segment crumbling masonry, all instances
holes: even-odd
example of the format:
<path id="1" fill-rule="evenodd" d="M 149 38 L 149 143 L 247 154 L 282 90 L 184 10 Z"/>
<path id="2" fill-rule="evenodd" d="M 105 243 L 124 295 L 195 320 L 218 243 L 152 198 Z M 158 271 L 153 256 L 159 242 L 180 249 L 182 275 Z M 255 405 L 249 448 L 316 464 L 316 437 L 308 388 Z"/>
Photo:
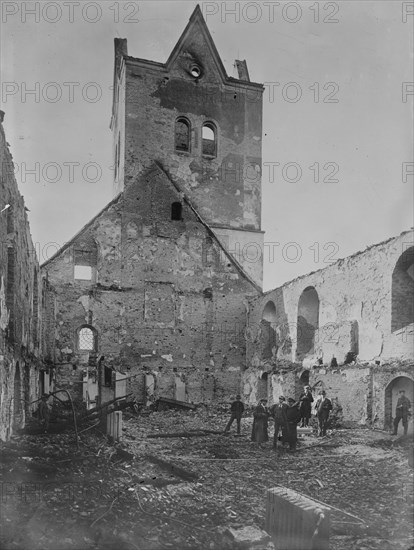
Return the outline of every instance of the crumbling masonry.
<path id="1" fill-rule="evenodd" d="M 254 299 L 250 303 L 247 351 L 247 369 L 243 375 L 244 396 L 252 403 L 263 394 L 273 400 L 282 393 L 298 397 L 308 383 L 316 389 L 325 389 L 332 398 L 344 421 L 383 427 L 391 427 L 391 420 L 394 413 L 399 389 L 403 388 L 413 403 L 414 289 L 414 235 L 412 230 L 402 234 L 313 273 L 300 277 Z"/>
<path id="2" fill-rule="evenodd" d="M 26 419 L 36 407 L 36 401 L 40 395 L 49 390 L 53 380 L 54 350 L 54 295 L 50 292 L 47 280 L 41 279 L 39 266 L 31 237 L 23 198 L 19 192 L 15 178 L 12 158 L 2 125 L 4 114 L 1 110 L 0 139 L 1 173 L 0 186 L 0 371 L 0 440 L 6 440 L 18 429 L 25 425 Z"/>
<path id="3" fill-rule="evenodd" d="M 3 246 L 0 267 L 1 439 L 9 437 L 14 427 L 22 426 L 34 400 L 54 382 L 89 407 L 129 393 L 139 402 L 148 404 L 161 396 L 195 403 L 226 402 L 241 391 L 244 400 L 252 404 L 265 395 L 271 404 L 281 393 L 298 397 L 305 383 L 327 390 L 343 422 L 390 427 L 398 389 L 404 387 L 413 402 L 413 345 L 414 249 L 411 231 L 262 294 L 261 167 L 262 85 L 250 81 L 246 61 L 236 61 L 239 79 L 228 77 L 198 6 L 165 64 L 128 56 L 126 39 L 115 39 L 114 95 L 110 127 L 113 134 L 114 199 L 41 267 L 41 279 L 22 202 L 13 175 L 11 157 L 1 131 L 3 163 L 0 226 Z"/>

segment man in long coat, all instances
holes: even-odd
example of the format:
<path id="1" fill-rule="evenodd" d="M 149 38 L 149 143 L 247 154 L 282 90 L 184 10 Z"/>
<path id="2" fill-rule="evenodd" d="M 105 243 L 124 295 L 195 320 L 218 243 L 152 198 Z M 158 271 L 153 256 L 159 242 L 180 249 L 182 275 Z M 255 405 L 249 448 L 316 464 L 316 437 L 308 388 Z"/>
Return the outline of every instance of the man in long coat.
<path id="1" fill-rule="evenodd" d="M 261 399 L 258 405 L 253 413 L 253 423 L 251 439 L 252 441 L 257 443 L 259 448 L 263 442 L 267 442 L 269 440 L 268 433 L 268 419 L 269 413 L 267 409 L 267 399 Z"/>
<path id="2" fill-rule="evenodd" d="M 287 406 L 284 396 L 279 396 L 279 404 L 274 404 L 270 409 L 270 414 L 274 420 L 274 431 L 273 446 L 273 450 L 276 450 L 279 432 L 281 431 L 282 437 L 282 442 L 287 441 L 287 419 L 286 414 Z"/>
<path id="3" fill-rule="evenodd" d="M 308 427 L 311 414 L 312 403 L 314 400 L 311 390 L 309 386 L 304 386 L 304 392 L 300 395 L 299 399 L 300 403 L 301 423 L 301 427 Z"/>
<path id="4" fill-rule="evenodd" d="M 393 435 L 397 435 L 398 431 L 398 426 L 401 419 L 404 430 L 404 435 L 407 435 L 408 429 L 408 417 L 411 413 L 410 411 L 411 407 L 411 403 L 409 399 L 405 395 L 405 390 L 399 390 L 399 396 L 396 407 L 394 422 L 394 430 Z"/>
<path id="5" fill-rule="evenodd" d="M 318 420 L 319 432 L 318 436 L 325 436 L 326 434 L 327 426 L 330 412 L 333 408 L 332 403 L 330 399 L 326 397 L 326 390 L 320 390 L 318 398 L 315 405 Z"/>
<path id="6" fill-rule="evenodd" d="M 300 420 L 300 403 L 295 401 L 293 398 L 288 398 L 288 406 L 286 410 L 287 426 L 288 435 L 289 447 L 291 451 L 295 451 L 297 442 L 297 425 Z"/>
<path id="7" fill-rule="evenodd" d="M 230 408 L 231 415 L 230 419 L 225 429 L 224 433 L 229 433 L 232 423 L 236 420 L 237 426 L 237 434 L 240 435 L 241 421 L 242 416 L 244 411 L 244 405 L 241 400 L 241 396 L 237 395 L 235 401 L 231 405 L 231 410 Z"/>

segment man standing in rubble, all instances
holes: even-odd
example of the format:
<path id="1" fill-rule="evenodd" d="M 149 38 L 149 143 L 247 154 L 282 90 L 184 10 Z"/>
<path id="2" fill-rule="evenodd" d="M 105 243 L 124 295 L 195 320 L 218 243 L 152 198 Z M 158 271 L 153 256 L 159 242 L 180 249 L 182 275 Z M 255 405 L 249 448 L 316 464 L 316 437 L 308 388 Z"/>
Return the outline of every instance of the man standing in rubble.
<path id="1" fill-rule="evenodd" d="M 405 390 L 399 390 L 399 396 L 396 407 L 394 422 L 394 431 L 392 435 L 397 435 L 398 431 L 398 426 L 401 419 L 404 430 L 404 435 L 407 435 L 408 429 L 408 418 L 411 414 L 411 403 L 409 399 L 405 395 Z"/>
<path id="2" fill-rule="evenodd" d="M 312 402 L 314 401 L 310 387 L 311 386 L 304 386 L 304 392 L 300 395 L 299 399 L 300 403 L 301 423 L 301 427 L 309 427 L 309 421 L 311 414 Z"/>
<path id="3" fill-rule="evenodd" d="M 40 422 L 42 426 L 47 431 L 49 427 L 50 417 L 50 411 L 48 403 L 49 394 L 43 394 L 38 409 L 38 413 Z"/>
<path id="4" fill-rule="evenodd" d="M 241 396 L 237 395 L 235 401 L 231 405 L 231 410 L 230 408 L 231 415 L 230 419 L 225 429 L 224 433 L 228 433 L 232 424 L 236 419 L 237 427 L 237 434 L 240 435 L 241 421 L 242 416 L 244 411 L 244 405 L 241 400 Z"/>
<path id="5" fill-rule="evenodd" d="M 288 405 L 286 411 L 287 427 L 289 446 L 290 451 L 295 451 L 297 443 L 297 426 L 299 422 L 301 417 L 300 410 L 300 403 L 295 401 L 293 398 L 288 398 Z"/>
<path id="6" fill-rule="evenodd" d="M 330 412 L 333 408 L 332 403 L 330 399 L 326 397 L 326 390 L 320 390 L 318 398 L 315 405 L 318 421 L 319 431 L 318 435 L 322 437 L 326 435 L 327 425 L 329 417 Z"/>
<path id="7" fill-rule="evenodd" d="M 274 431 L 273 446 L 273 450 L 276 451 L 279 432 L 281 432 L 282 438 L 282 442 L 287 441 L 287 422 L 286 411 L 288 407 L 284 396 L 279 396 L 279 404 L 274 404 L 270 409 L 270 414 L 274 421 Z"/>

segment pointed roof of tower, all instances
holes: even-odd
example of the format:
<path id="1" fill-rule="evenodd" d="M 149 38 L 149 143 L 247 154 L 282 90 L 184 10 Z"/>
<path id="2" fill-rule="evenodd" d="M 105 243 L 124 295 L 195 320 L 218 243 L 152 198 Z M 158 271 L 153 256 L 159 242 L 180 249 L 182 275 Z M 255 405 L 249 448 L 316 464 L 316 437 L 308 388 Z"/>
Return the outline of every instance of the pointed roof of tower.
<path id="1" fill-rule="evenodd" d="M 186 50 L 186 46 L 191 40 L 192 36 L 197 35 L 202 35 L 204 39 L 206 46 L 210 51 L 211 58 L 213 59 L 221 76 L 223 81 L 227 80 L 229 78 L 213 40 L 203 16 L 199 5 L 197 5 L 190 18 L 188 23 L 172 51 L 166 63 L 166 67 L 170 68 L 174 63 L 182 52 Z"/>
<path id="2" fill-rule="evenodd" d="M 209 53 L 209 57 L 213 62 L 221 79 L 224 83 L 233 84 L 237 83 L 239 86 L 264 89 L 263 84 L 250 81 L 246 61 L 235 61 L 240 79 L 228 76 L 225 68 L 206 23 L 199 5 L 197 5 L 192 14 L 188 23 L 165 63 L 155 61 L 136 57 L 128 54 L 126 39 L 115 39 L 115 72 L 118 70 L 124 60 L 142 65 L 169 71 L 174 65 L 182 54 L 188 53 L 186 49 L 191 48 L 200 36 L 203 38 L 203 44 Z M 242 65 L 243 71 L 239 70 Z"/>

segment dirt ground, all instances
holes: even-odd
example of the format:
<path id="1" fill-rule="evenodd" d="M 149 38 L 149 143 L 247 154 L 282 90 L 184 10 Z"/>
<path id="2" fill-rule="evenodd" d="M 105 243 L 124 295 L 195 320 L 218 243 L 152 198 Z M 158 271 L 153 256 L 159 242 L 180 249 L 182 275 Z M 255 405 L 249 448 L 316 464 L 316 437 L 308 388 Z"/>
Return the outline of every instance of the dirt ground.
<path id="1" fill-rule="evenodd" d="M 19 436 L 2 445 L 0 462 L 2 483 L 0 547 L 6 549 L 43 550 L 136 549 L 143 550 L 176 549 L 202 549 L 217 550 L 223 548 L 224 533 L 227 528 L 239 529 L 247 525 L 263 529 L 265 524 L 266 490 L 276 486 L 287 487 L 332 506 L 330 548 L 334 550 L 407 550 L 413 548 L 413 469 L 409 467 L 407 457 L 413 442 L 405 438 L 395 438 L 386 433 L 365 429 L 331 430 L 325 439 L 310 435 L 301 437 L 296 454 L 283 449 L 273 453 L 271 441 L 259 450 L 250 440 L 252 417 L 243 418 L 241 436 L 216 434 L 211 433 L 192 437 L 148 438 L 149 434 L 192 432 L 202 429 L 216 431 L 224 428 L 227 418 L 226 413 L 201 407 L 195 411 L 170 411 L 135 414 L 124 412 L 123 442 L 111 446 L 104 436 L 91 430 L 80 434 L 80 449 L 76 448 L 74 432 Z"/>

